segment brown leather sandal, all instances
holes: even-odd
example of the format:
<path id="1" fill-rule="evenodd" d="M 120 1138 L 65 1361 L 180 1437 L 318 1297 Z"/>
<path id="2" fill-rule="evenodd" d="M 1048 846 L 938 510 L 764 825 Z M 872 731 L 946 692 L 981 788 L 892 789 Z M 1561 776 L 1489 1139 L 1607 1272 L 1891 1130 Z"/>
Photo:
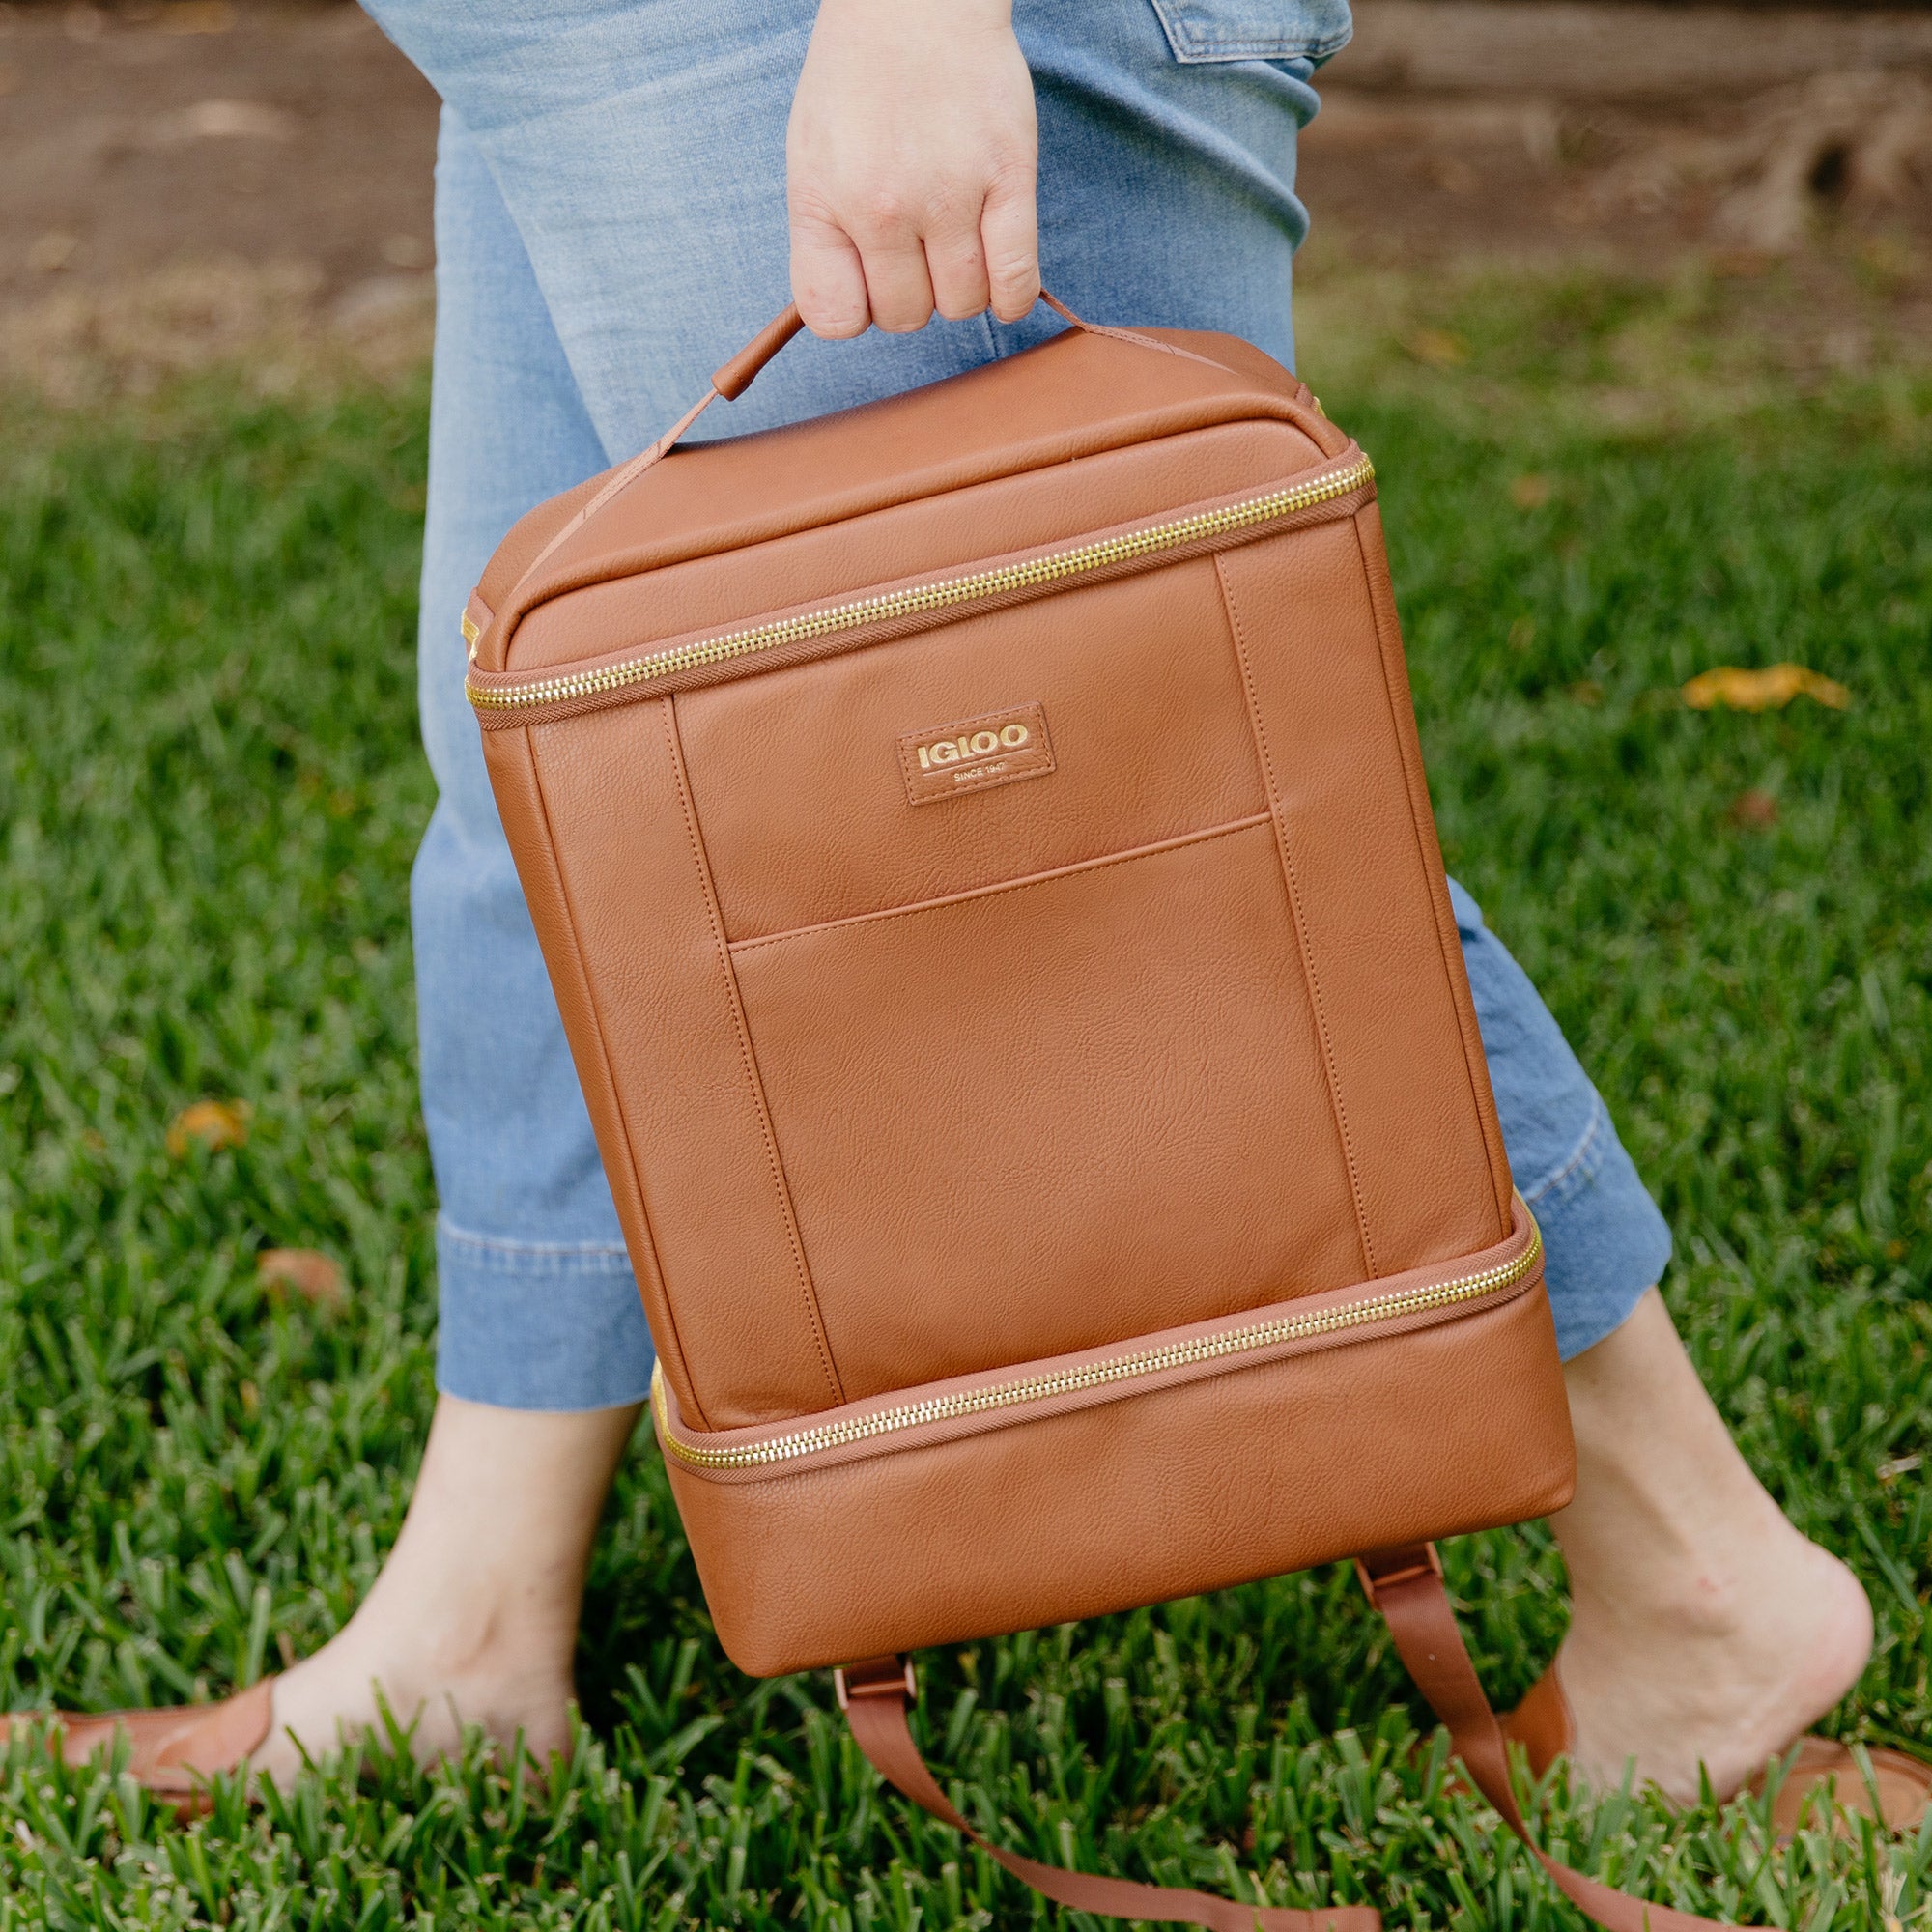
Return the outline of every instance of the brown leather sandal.
<path id="1" fill-rule="evenodd" d="M 1821 1787 L 1829 1787 L 1831 1800 L 1842 1813 L 1873 1817 L 1892 1834 L 1913 1832 L 1932 1803 L 1932 1766 L 1894 1748 L 1866 1747 L 1872 1776 L 1869 1785 L 1847 1745 L 1811 1734 L 1801 1739 L 1774 1801 L 1772 1818 L 1781 1841 L 1796 1834 L 1806 1801 Z M 1557 1758 L 1571 1754 L 1577 1734 L 1574 1715 L 1553 1662 L 1502 1725 L 1507 1738 L 1523 1748 L 1531 1774 L 1540 1778 Z M 1751 1783 L 1754 1790 L 1764 1782 L 1762 1776 Z"/>
<path id="2" fill-rule="evenodd" d="M 273 1677 L 267 1677 L 226 1700 L 208 1705 L 93 1714 L 25 1712 L 0 1715 L 0 1747 L 19 1729 L 43 1722 L 59 1733 L 61 1755 L 68 1765 L 79 1766 L 111 1748 L 117 1732 L 128 1736 L 129 1750 L 128 1769 L 136 1781 L 185 1819 L 205 1812 L 210 1804 L 208 1778 L 241 1770 L 270 1733 L 273 1711 Z"/>

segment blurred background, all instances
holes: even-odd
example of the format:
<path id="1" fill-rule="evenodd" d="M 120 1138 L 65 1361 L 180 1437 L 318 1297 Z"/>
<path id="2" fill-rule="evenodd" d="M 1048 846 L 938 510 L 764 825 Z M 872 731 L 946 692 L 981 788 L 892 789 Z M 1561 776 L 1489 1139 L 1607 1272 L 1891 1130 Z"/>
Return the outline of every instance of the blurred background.
<path id="1" fill-rule="evenodd" d="M 1356 42 L 1323 72 L 1327 102 L 1305 146 L 1305 193 L 1317 218 L 1308 273 L 1419 271 L 1435 279 L 1446 265 L 1576 263 L 1658 276 L 1698 262 L 1719 281 L 1769 284 L 1736 303 L 1773 330 L 1792 370 L 1861 367 L 1896 336 L 1928 335 L 1928 244 L 1932 244 L 1932 7 L 1625 5 L 1587 0 L 1360 0 Z M 419 354 L 428 316 L 435 102 L 428 89 L 355 6 L 215 0 L 129 0 L 125 5 L 14 4 L 0 11 L 0 370 L 55 387 L 135 381 L 251 343 L 329 344 L 382 362 Z"/>

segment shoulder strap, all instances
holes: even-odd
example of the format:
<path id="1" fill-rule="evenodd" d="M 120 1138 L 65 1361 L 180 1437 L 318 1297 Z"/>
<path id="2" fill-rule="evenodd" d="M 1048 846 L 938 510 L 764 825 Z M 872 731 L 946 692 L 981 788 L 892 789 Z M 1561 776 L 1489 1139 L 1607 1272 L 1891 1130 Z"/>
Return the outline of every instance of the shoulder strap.
<path id="1" fill-rule="evenodd" d="M 1387 1622 L 1397 1650 L 1418 1688 L 1445 1728 L 1473 1783 L 1534 1855 L 1565 1896 L 1606 1932 L 1736 1932 L 1733 1927 L 1622 1893 L 1553 1860 L 1533 1842 L 1512 1791 L 1504 1735 L 1481 1687 L 1454 1618 L 1434 1546 L 1420 1545 L 1378 1552 L 1358 1564 L 1364 1587 Z M 890 1783 L 929 1813 L 965 1834 L 1021 1881 L 1057 1903 L 1087 1913 L 1137 1920 L 1196 1925 L 1228 1932 L 1379 1932 L 1380 1917 L 1371 1906 L 1340 1906 L 1321 1911 L 1254 1907 L 1197 1891 L 1145 1886 L 1044 1864 L 988 1843 L 946 1798 L 918 1751 L 907 1721 L 916 1688 L 910 1662 L 885 1656 L 835 1672 L 839 1700 L 860 1749 Z"/>
<path id="2" fill-rule="evenodd" d="M 988 1842 L 948 1801 L 923 1761 L 908 1726 L 908 1710 L 916 1691 L 910 1663 L 901 1657 L 872 1659 L 836 1673 L 840 1702 L 860 1749 L 890 1783 L 930 1814 L 962 1833 L 1010 1873 L 1051 1901 L 1077 1911 L 1130 1920 L 1196 1925 L 1217 1932 L 1379 1932 L 1380 1915 L 1372 1907 L 1345 1906 L 1323 1911 L 1256 1907 L 1199 1891 L 1144 1885 L 1041 1863 Z"/>
<path id="3" fill-rule="evenodd" d="M 1418 1689 L 1450 1734 L 1452 1745 L 1473 1782 L 1517 1836 L 1527 1846 L 1564 1895 L 1606 1932 L 1735 1932 L 1735 1928 L 1672 1908 L 1649 1904 L 1596 1881 L 1552 1859 L 1534 1843 L 1514 1797 L 1503 1731 L 1485 1695 L 1455 1620 L 1434 1546 L 1424 1544 L 1365 1557 L 1358 1568 L 1371 1601 L 1384 1616 L 1397 1651 Z"/>

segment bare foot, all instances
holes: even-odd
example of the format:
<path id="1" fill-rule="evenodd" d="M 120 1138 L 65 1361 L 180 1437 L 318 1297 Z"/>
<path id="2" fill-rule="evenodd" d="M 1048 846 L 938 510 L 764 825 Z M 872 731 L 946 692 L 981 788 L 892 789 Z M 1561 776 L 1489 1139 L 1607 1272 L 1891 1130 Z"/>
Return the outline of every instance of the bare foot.
<path id="1" fill-rule="evenodd" d="M 1557 1663 L 1577 1727 L 1572 1765 L 1585 1781 L 1601 1789 L 1616 1787 L 1632 1765 L 1637 1783 L 1652 1782 L 1680 1804 L 1697 1799 L 1702 1767 L 1719 1798 L 1732 1796 L 1842 1699 L 1861 1676 L 1873 1642 L 1872 1615 L 1863 1588 L 1842 1563 L 1785 1525 L 1784 1545 L 1767 1574 L 1746 1577 L 1709 1565 L 1688 1580 L 1684 1599 L 1637 1621 L 1580 1602 Z"/>
<path id="2" fill-rule="evenodd" d="M 408 1516 L 388 1560 L 350 1623 L 327 1645 L 276 1681 L 272 1729 L 250 1763 L 285 1786 L 308 1758 L 322 1757 L 382 1731 L 382 1707 L 412 1732 L 412 1749 L 421 1763 L 454 1751 L 471 1724 L 506 1746 L 519 1734 L 539 1762 L 567 1743 L 573 1658 L 585 1568 L 604 1496 L 639 1412 L 636 1406 L 573 1414 L 533 1413 L 494 1408 L 441 1397 Z"/>
<path id="3" fill-rule="evenodd" d="M 251 1766 L 286 1789 L 305 1762 L 386 1734 L 384 1714 L 410 1733 L 411 1751 L 420 1764 L 458 1753 L 466 1727 L 475 1726 L 505 1747 L 521 1735 L 527 1753 L 540 1764 L 566 1746 L 574 1686 L 567 1671 L 525 1666 L 518 1658 L 430 1644 L 412 1656 L 339 1638 L 276 1680 L 273 1690 L 273 1719 L 270 1735 L 252 1756 Z"/>
<path id="4" fill-rule="evenodd" d="M 1870 1608 L 1861 1584 L 1841 1562 L 1799 1534 L 1743 1461 L 1684 1350 L 1660 1295 L 1652 1290 L 1622 1327 L 1565 1366 L 1578 1456 L 1576 1500 L 1551 1520 L 1571 1573 L 1573 1624 L 1559 1654 L 1559 1673 L 1576 1723 L 1575 1768 L 1589 1783 L 1614 1788 L 1628 1769 L 1681 1802 L 1698 1796 L 1700 1765 L 1720 1798 L 1742 1787 L 1844 1696 L 1861 1675 L 1874 1639 Z"/>

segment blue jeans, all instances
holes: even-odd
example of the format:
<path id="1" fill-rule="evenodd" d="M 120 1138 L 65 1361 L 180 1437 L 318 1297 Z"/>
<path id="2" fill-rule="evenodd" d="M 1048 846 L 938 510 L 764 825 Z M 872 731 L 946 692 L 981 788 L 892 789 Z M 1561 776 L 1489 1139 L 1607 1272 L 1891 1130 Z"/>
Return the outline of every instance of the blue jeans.
<path id="1" fill-rule="evenodd" d="M 440 793 L 413 877 L 424 1108 L 441 1204 L 440 1387 L 478 1403 L 569 1411 L 641 1400 L 652 1350 L 549 983 L 496 811 L 463 685 L 462 606 L 497 543 L 524 510 L 644 446 L 705 388 L 709 371 L 751 337 L 787 299 L 783 128 L 814 11 L 812 0 L 370 0 L 371 10 L 444 99 L 437 177 L 438 304 L 420 646 L 422 732 Z M 1017 24 L 1039 94 L 1041 256 L 1050 288 L 1093 320 L 1228 329 L 1291 362 L 1290 265 L 1307 219 L 1293 192 L 1296 133 L 1315 110 L 1314 67 L 1348 37 L 1347 0 L 1018 0 Z M 1543 1223 L 1560 1343 L 1576 1353 L 1619 1324 L 1668 1259 L 1669 1237 L 1595 1093 L 1540 999 L 1465 895 L 1455 892 L 1457 916 L 1516 1180 Z M 804 337 L 703 431 L 738 434 L 940 379 L 1040 339 L 1058 326 L 1043 309 L 1010 329 L 982 319 L 837 345 Z"/>

